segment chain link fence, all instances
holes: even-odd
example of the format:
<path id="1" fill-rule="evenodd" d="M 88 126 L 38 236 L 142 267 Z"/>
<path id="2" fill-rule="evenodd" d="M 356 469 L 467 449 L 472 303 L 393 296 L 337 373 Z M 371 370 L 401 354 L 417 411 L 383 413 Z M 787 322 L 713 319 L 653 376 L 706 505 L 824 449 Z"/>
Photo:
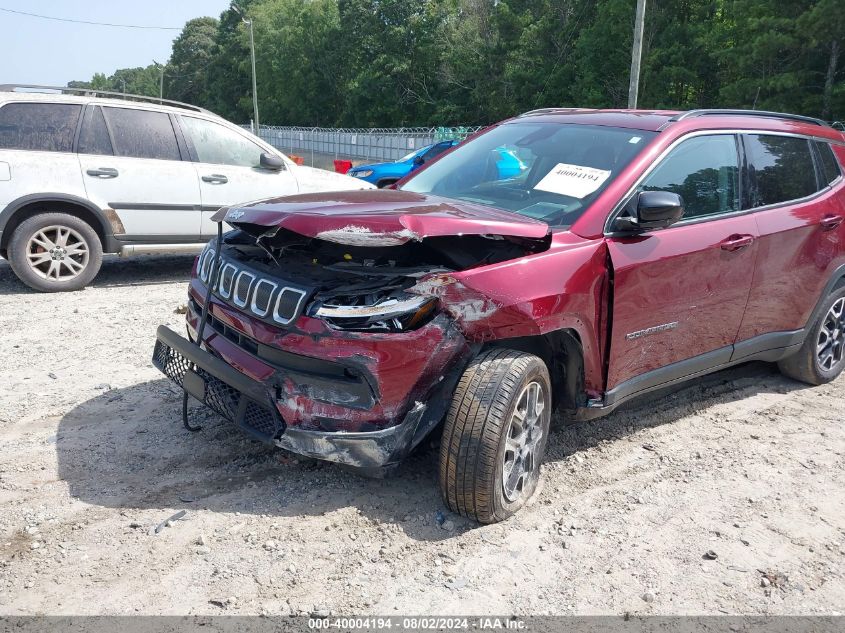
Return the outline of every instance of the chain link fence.
<path id="1" fill-rule="evenodd" d="M 291 127 L 260 125 L 259 137 L 285 153 L 299 155 L 312 165 L 319 161 L 314 157 L 362 160 L 366 162 L 382 162 L 395 161 L 416 150 L 440 140 L 455 139 L 460 140 L 482 128 L 476 127 L 388 128 L 335 128 Z M 250 129 L 249 125 L 244 125 L 244 129 Z"/>
<path id="2" fill-rule="evenodd" d="M 328 128 L 260 125 L 260 137 L 284 153 L 302 157 L 304 164 L 331 169 L 333 159 L 344 159 L 362 163 L 395 161 L 416 150 L 441 140 L 454 139 L 461 140 L 481 129 L 480 127 L 426 127 L 404 128 Z M 830 125 L 845 132 L 845 122 L 837 121 Z M 243 125 L 244 129 L 251 130 L 251 125 Z"/>

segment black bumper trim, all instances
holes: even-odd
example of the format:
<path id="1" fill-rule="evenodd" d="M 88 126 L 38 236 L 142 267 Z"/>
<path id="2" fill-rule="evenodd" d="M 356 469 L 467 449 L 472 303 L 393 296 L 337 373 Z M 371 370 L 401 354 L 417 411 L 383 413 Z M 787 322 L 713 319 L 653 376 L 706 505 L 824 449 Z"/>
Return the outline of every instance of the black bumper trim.
<path id="1" fill-rule="evenodd" d="M 464 363 L 457 363 L 422 401 L 416 401 L 399 424 L 375 431 L 355 432 L 336 432 L 308 430 L 286 426 L 275 405 L 274 395 L 265 384 L 245 376 L 220 359 L 201 349 L 165 326 L 159 326 L 152 363 L 179 386 L 201 395 L 204 404 L 258 438 L 299 455 L 332 462 L 353 468 L 361 474 L 379 477 L 387 474 L 440 423 L 451 400 L 451 393 L 468 360 Z M 249 423 L 249 407 L 260 407 L 270 412 L 279 425 L 274 435 L 258 433 Z M 195 384 L 182 384 L 189 371 L 198 374 L 205 382 L 204 389 L 198 390 Z M 231 393 L 230 402 L 219 396 L 220 384 Z"/>
<path id="2" fill-rule="evenodd" d="M 153 355 L 153 364 L 175 383 L 199 399 L 207 406 L 258 439 L 270 443 L 283 433 L 286 426 L 274 404 L 272 394 L 267 386 L 240 373 L 225 362 L 209 353 L 162 325 L 157 329 L 157 339 Z M 198 385 L 198 380 L 202 381 L 201 389 Z"/>

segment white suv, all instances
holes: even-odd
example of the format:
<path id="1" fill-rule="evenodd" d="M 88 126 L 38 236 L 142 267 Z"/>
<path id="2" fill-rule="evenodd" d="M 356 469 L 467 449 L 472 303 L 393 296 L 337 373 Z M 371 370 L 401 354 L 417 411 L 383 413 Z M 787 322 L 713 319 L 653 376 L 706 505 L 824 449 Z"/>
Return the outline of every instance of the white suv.
<path id="1" fill-rule="evenodd" d="M 14 272 L 26 284 L 39 291 L 77 290 L 88 284 L 97 274 L 104 253 L 199 252 L 216 229 L 210 218 L 220 207 L 252 200 L 309 192 L 373 188 L 366 182 L 331 172 L 296 165 L 274 147 L 208 111 L 186 104 L 135 97 L 127 99 L 101 98 L 87 92 L 78 97 L 63 92 L 19 92 L 12 86 L 0 86 L 0 255 L 8 259 Z"/>

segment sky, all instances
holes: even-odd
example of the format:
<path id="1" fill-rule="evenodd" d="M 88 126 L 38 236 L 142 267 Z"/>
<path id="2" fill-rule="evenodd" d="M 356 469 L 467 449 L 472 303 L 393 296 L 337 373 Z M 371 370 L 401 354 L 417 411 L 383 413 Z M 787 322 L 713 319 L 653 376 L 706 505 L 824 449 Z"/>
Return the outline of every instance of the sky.
<path id="1" fill-rule="evenodd" d="M 164 63 L 169 58 L 172 42 L 181 31 L 108 27 L 49 20 L 0 11 L 0 84 L 13 83 L 64 86 L 71 80 L 89 80 L 96 71 L 110 76 L 117 68 L 147 66 L 154 60 Z M 217 17 L 230 5 L 228 0 L 0 0 L 0 8 L 55 17 L 97 22 L 172 27 L 181 27 L 191 18 L 205 16 Z"/>

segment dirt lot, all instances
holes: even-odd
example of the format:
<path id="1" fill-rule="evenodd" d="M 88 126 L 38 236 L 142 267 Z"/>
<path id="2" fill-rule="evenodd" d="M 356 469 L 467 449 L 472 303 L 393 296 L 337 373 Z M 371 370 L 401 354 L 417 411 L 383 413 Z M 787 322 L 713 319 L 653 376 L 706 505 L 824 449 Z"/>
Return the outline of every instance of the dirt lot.
<path id="1" fill-rule="evenodd" d="M 164 322 L 180 330 L 182 317 L 173 311 L 183 301 L 191 257 L 107 261 L 94 287 L 75 294 L 39 295 L 24 289 L 0 261 L 0 612 L 8 614 L 182 614 L 328 612 L 339 614 L 486 613 L 834 614 L 845 610 L 845 379 L 813 390 L 779 376 L 771 366 L 758 364 L 723 372 L 683 390 L 642 401 L 601 421 L 557 429 L 552 436 L 541 490 L 532 505 L 507 523 L 481 528 L 446 512 L 436 489 L 436 451 L 416 453 L 390 481 L 364 480 L 328 465 L 300 461 L 252 442 L 219 418 L 194 411 L 205 430 L 192 435 L 179 424 L 180 394 L 150 364 L 155 327 Z M 181 509 L 188 514 L 156 535 L 149 530 Z"/>

